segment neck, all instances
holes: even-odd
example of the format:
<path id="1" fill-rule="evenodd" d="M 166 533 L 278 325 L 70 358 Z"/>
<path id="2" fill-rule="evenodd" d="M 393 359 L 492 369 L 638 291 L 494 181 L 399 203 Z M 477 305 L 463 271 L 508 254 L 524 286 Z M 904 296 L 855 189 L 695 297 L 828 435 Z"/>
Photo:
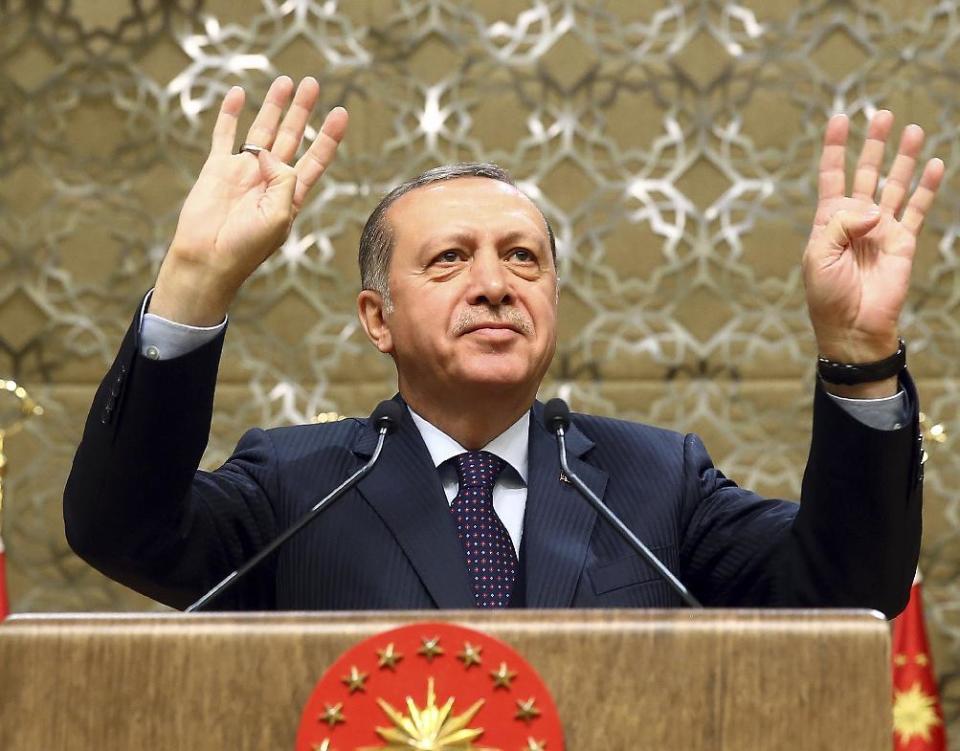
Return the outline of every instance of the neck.
<path id="1" fill-rule="evenodd" d="M 435 392 L 427 394 L 411 388 L 401 380 L 399 391 L 404 401 L 419 415 L 455 440 L 467 450 L 473 451 L 481 449 L 515 423 L 532 405 L 535 395 L 525 392 L 515 394 L 507 390 L 491 389 L 490 393 L 479 394 L 474 391 L 466 395 L 439 395 Z"/>

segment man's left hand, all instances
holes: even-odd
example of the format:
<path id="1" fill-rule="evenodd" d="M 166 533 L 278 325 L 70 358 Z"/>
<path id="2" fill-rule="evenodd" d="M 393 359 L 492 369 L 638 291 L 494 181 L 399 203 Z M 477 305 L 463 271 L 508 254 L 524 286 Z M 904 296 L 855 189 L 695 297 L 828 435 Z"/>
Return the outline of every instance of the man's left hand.
<path id="1" fill-rule="evenodd" d="M 914 193 L 906 200 L 924 138 L 923 129 L 913 124 L 904 129 L 896 156 L 876 200 L 885 145 L 893 124 L 893 114 L 884 110 L 873 115 L 855 172 L 851 196 L 845 193 L 845 158 L 849 121 L 845 115 L 834 115 L 827 125 L 819 170 L 819 199 L 811 234 L 802 260 L 807 303 L 821 357 L 842 363 L 870 363 L 887 358 L 898 349 L 898 319 L 908 290 L 917 237 L 944 175 L 944 163 L 938 158 L 927 162 Z M 894 393 L 895 379 L 890 383 L 829 390 L 847 396 L 881 396 Z"/>

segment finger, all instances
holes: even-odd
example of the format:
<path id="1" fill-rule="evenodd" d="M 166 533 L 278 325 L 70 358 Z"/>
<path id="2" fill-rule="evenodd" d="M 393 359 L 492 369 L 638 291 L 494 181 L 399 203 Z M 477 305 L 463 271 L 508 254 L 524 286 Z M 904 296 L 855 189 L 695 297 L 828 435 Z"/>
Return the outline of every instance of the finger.
<path id="1" fill-rule="evenodd" d="M 917 187 L 906 206 L 901 223 L 907 229 L 915 236 L 919 234 L 926 216 L 933 203 L 945 172 L 944 163 L 939 158 L 929 160 L 925 167 Z"/>
<path id="2" fill-rule="evenodd" d="M 819 201 L 845 196 L 845 149 L 849 125 L 849 121 L 846 115 L 839 114 L 831 117 L 825 129 L 823 149 L 819 165 L 818 185 Z"/>
<path id="3" fill-rule="evenodd" d="M 892 113 L 886 110 L 881 110 L 874 115 L 869 124 L 867 134 L 854 175 L 852 197 L 873 203 L 876 193 L 886 144 L 894 119 Z"/>
<path id="4" fill-rule="evenodd" d="M 902 206 L 913 177 L 917 158 L 922 146 L 924 138 L 924 131 L 917 125 L 911 124 L 904 129 L 898 149 L 898 153 L 894 160 L 880 196 L 880 206 L 884 210 L 896 215 Z"/>
<path id="5" fill-rule="evenodd" d="M 282 161 L 288 163 L 293 159 L 300 144 L 310 115 L 319 95 L 319 85 L 315 78 L 307 77 L 302 80 L 298 87 L 292 104 L 279 128 L 272 149 L 273 153 Z"/>
<path id="6" fill-rule="evenodd" d="M 211 154 L 231 154 L 233 150 L 236 134 L 239 113 L 242 111 L 245 99 L 245 92 L 240 86 L 233 86 L 224 97 L 218 116 L 213 129 L 211 141 Z"/>
<path id="7" fill-rule="evenodd" d="M 866 234 L 877 225 L 881 217 L 880 208 L 875 206 L 865 212 L 843 211 L 838 211 L 826 226 L 826 239 L 830 246 L 836 249 L 848 247 L 852 242 Z"/>
<path id="8" fill-rule="evenodd" d="M 349 118 L 346 109 L 336 106 L 327 116 L 316 138 L 311 146 L 297 162 L 295 168 L 298 179 L 294 201 L 297 206 L 301 206 L 308 191 L 324 173 L 334 159 L 338 147 L 346 132 Z"/>
<path id="9" fill-rule="evenodd" d="M 259 205 L 262 212 L 279 227 L 288 227 L 294 215 L 293 204 L 293 197 L 296 185 L 296 174 L 290 166 L 281 161 L 269 151 L 264 149 L 257 154 L 261 173 L 267 184 Z"/>
<path id="10" fill-rule="evenodd" d="M 272 147 L 282 113 L 290 99 L 293 88 L 293 80 L 286 76 L 281 76 L 273 81 L 267 93 L 263 103 L 248 132 L 244 142 L 268 149 Z"/>

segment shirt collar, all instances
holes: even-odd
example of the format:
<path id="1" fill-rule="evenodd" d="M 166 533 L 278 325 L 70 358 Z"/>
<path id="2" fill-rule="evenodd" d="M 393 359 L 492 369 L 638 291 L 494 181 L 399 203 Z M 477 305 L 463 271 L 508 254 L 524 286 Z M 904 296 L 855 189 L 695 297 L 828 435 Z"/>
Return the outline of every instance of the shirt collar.
<path id="1" fill-rule="evenodd" d="M 527 484 L 529 441 L 530 410 L 526 410 L 514 424 L 481 449 L 500 457 L 515 470 L 524 484 Z M 434 465 L 439 468 L 443 463 L 466 451 L 457 441 L 419 415 L 408 404 L 408 409 L 423 439 Z"/>

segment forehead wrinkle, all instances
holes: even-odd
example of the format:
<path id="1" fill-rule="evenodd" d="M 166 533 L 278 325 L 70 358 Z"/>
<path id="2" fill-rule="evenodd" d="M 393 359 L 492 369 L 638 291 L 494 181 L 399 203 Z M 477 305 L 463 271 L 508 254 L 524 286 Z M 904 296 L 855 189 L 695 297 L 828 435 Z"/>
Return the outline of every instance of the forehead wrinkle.
<path id="1" fill-rule="evenodd" d="M 384 213 L 384 222 L 392 231 L 394 242 L 400 242 L 401 234 L 406 235 L 406 222 L 396 221 L 401 216 L 412 212 L 416 216 L 417 211 L 414 207 L 419 201 L 440 199 L 447 207 L 459 209 L 460 216 L 452 218 L 447 224 L 427 228 L 427 237 L 414 247 L 421 249 L 446 241 L 463 241 L 472 234 L 486 231 L 489 225 L 488 218 L 475 216 L 478 209 L 489 201 L 498 202 L 515 198 L 519 200 L 511 206 L 503 207 L 499 215 L 509 217 L 514 229 L 508 230 L 535 239 L 549 248 L 549 233 L 545 215 L 530 197 L 513 185 L 482 177 L 463 177 L 430 184 L 416 188 L 401 196 Z M 527 232 L 515 229 L 517 224 L 527 225 Z M 480 228 L 471 225 L 471 219 L 477 219 Z M 507 241 L 501 238 L 499 242 Z"/>

